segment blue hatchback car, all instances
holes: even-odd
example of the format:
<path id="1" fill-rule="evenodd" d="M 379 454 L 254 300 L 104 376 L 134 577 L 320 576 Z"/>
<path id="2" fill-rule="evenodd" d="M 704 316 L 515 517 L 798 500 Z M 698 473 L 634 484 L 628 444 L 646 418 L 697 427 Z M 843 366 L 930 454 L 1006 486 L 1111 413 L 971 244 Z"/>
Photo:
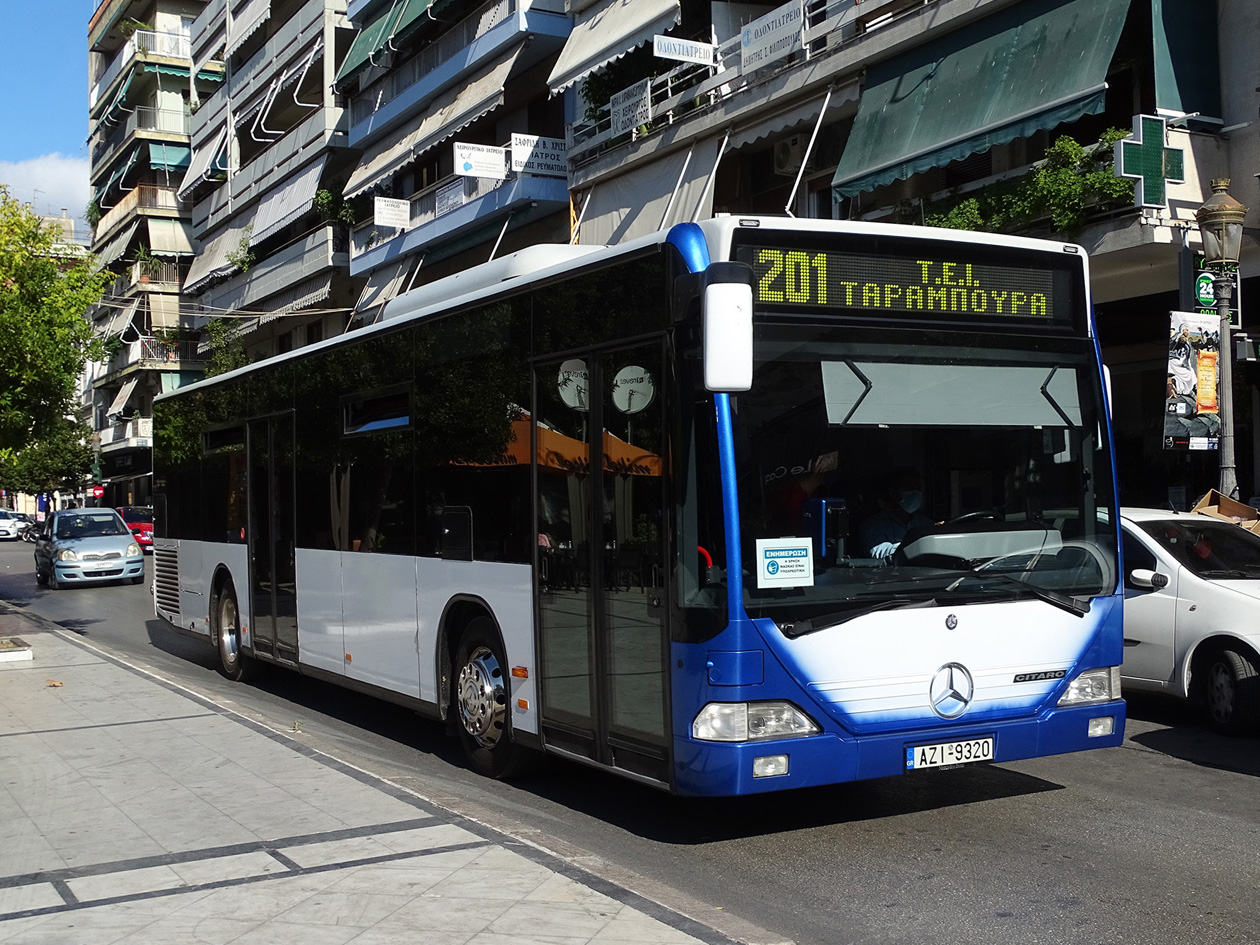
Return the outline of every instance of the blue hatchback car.
<path id="1" fill-rule="evenodd" d="M 34 558 L 37 583 L 55 590 L 65 586 L 128 579 L 135 585 L 144 581 L 144 556 L 130 529 L 115 510 L 106 508 L 87 508 L 56 511 L 43 523 L 35 544 Z"/>

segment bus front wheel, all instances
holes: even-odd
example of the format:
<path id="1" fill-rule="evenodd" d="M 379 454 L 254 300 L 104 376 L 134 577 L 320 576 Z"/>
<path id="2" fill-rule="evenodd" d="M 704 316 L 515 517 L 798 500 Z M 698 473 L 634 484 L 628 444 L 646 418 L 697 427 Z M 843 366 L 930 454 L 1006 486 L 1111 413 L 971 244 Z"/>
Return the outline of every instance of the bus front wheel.
<path id="1" fill-rule="evenodd" d="M 522 767 L 527 750 L 514 744 L 511 736 L 509 707 L 510 689 L 502 647 L 493 623 L 488 618 L 478 617 L 470 622 L 459 638 L 455 664 L 457 673 L 453 702 L 460 738 L 471 767 L 479 774 L 498 779 L 508 778 Z"/>
<path id="2" fill-rule="evenodd" d="M 239 612 L 236 596 L 232 585 L 229 581 L 221 588 L 215 600 L 214 611 L 214 622 L 215 640 L 220 659 L 221 669 L 224 676 L 233 681 L 240 681 L 246 678 L 248 673 L 248 658 L 242 651 Z"/>

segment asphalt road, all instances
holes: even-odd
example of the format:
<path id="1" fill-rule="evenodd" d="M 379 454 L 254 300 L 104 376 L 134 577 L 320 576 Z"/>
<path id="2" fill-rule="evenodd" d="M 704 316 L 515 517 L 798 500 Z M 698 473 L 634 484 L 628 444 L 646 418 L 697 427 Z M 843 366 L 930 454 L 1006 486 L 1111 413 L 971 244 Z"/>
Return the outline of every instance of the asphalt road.
<path id="1" fill-rule="evenodd" d="M 1260 942 L 1260 738 L 1224 739 L 1204 730 L 1191 710 L 1172 700 L 1133 697 L 1125 747 L 1004 765 L 973 767 L 748 799 L 704 801 L 678 799 L 578 766 L 550 761 L 538 774 L 509 785 L 480 779 L 464 769 L 457 744 L 436 725 L 400 708 L 289 673 L 272 670 L 250 685 L 231 684 L 220 676 L 211 647 L 177 635 L 153 617 L 148 584 L 47 591 L 34 583 L 30 544 L 0 543 L 0 598 L 52 620 L 118 657 L 157 673 L 275 728 L 296 732 L 313 747 L 415 790 L 433 801 L 539 845 L 731 935 L 750 942 L 845 943 L 1106 943 L 1110 945 L 1204 945 Z"/>

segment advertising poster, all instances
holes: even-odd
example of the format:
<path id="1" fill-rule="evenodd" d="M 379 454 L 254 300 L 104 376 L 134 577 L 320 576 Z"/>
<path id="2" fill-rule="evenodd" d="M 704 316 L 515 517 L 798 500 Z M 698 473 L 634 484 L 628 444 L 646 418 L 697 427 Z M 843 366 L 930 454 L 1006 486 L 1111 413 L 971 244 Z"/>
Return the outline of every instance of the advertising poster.
<path id="1" fill-rule="evenodd" d="M 1220 336 L 1220 319 L 1215 316 L 1184 312 L 1171 312 L 1164 424 L 1164 448 L 1179 450 L 1212 450 L 1218 447 L 1220 428 L 1218 392 L 1218 367 Z"/>

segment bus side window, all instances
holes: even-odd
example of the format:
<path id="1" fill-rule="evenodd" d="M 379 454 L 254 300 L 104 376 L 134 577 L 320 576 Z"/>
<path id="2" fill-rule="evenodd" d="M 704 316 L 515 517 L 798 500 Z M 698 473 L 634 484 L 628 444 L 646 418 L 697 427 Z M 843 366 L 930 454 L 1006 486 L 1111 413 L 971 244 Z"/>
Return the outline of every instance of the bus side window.
<path id="1" fill-rule="evenodd" d="M 448 506 L 443 508 L 440 518 L 441 524 L 441 557 L 448 560 L 473 560 L 473 516 L 471 507 L 465 506 Z"/>

